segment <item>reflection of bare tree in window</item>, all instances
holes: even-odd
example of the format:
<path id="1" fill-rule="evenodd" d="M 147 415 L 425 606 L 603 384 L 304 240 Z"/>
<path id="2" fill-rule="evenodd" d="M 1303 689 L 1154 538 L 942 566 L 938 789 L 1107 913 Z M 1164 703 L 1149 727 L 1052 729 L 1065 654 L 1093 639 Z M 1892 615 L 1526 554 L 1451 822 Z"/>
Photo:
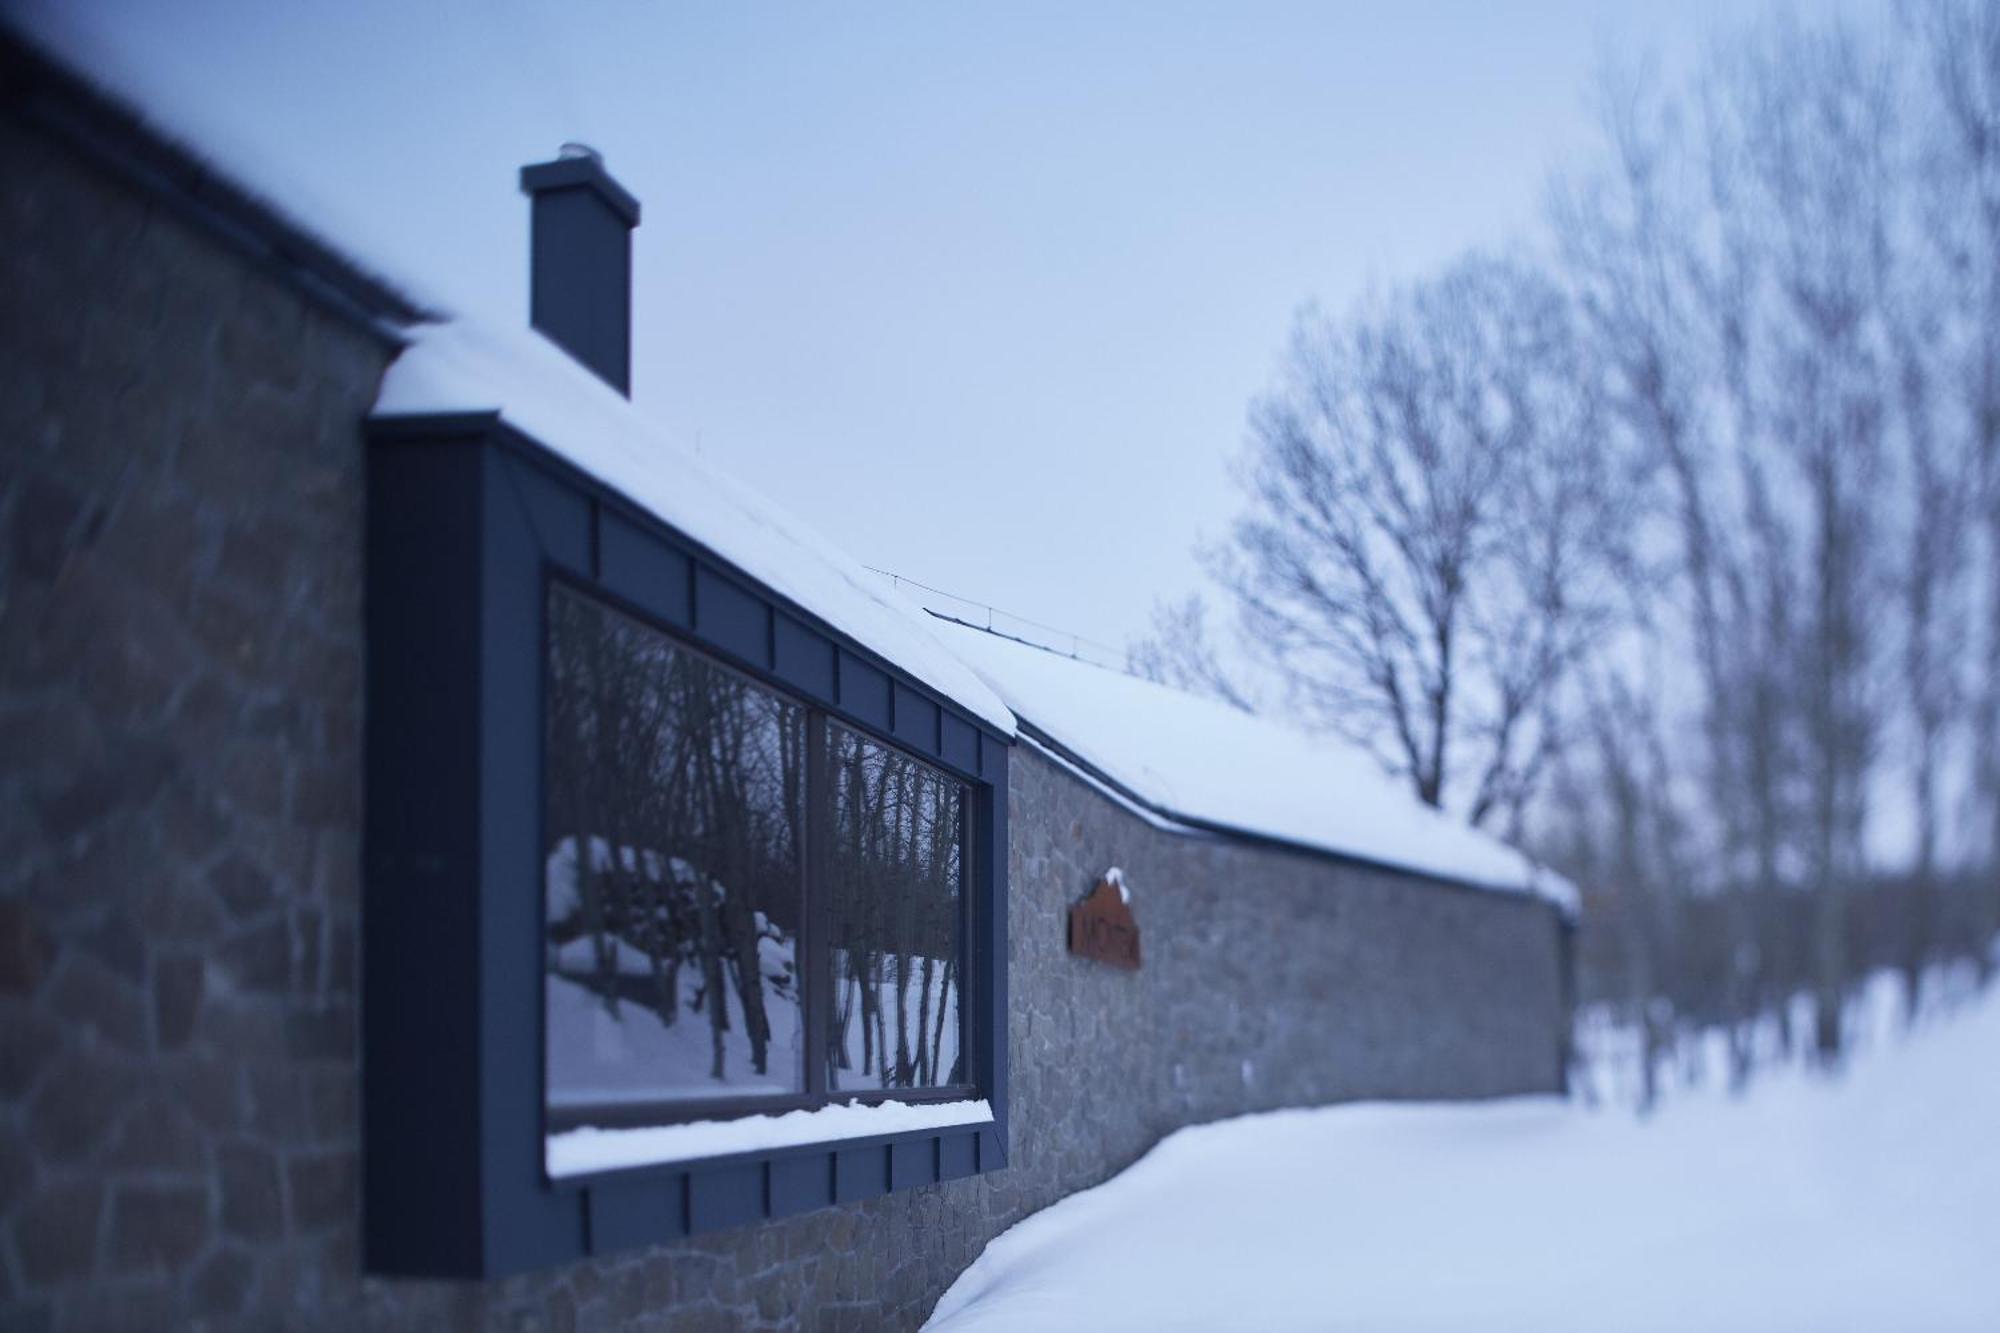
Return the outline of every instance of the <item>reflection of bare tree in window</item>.
<path id="1" fill-rule="evenodd" d="M 827 967 L 829 1090 L 953 1087 L 967 1081 L 960 1037 L 963 788 L 937 769 L 837 725 L 826 727 L 827 792 L 808 794 L 806 710 L 674 643 L 669 637 L 578 593 L 556 588 L 549 600 L 546 785 L 546 1034 L 550 1106 L 584 1123 L 599 1112 L 640 1113 L 652 1102 L 804 1092 L 801 863 L 808 796 L 824 814 L 828 864 L 815 870 L 810 889 L 823 896 L 828 945 L 809 965 Z"/>
<path id="2" fill-rule="evenodd" d="M 830 894 L 830 937 L 836 996 L 827 1057 L 829 1087 L 924 1087 L 963 1083 L 958 1014 L 962 800 L 959 786 L 928 766 L 841 727 L 828 728 L 832 782 L 831 852 L 826 877 Z M 860 1064 L 856 1071 L 853 1036 L 858 1027 Z"/>
<path id="3" fill-rule="evenodd" d="M 656 1095 L 703 1096 L 700 1075 L 717 1084 L 749 1078 L 758 1091 L 798 1091 L 801 1071 L 773 1066 L 774 1005 L 785 1012 L 787 1033 L 797 1033 L 799 990 L 792 946 L 798 931 L 804 752 L 803 710 L 683 650 L 658 632 L 560 588 L 550 598 L 547 785 L 548 939 L 553 1043 L 559 982 L 586 991 L 634 1045 L 627 1064 L 647 1054 L 701 1067 L 658 1070 Z M 647 1072 L 589 1068 L 577 1077 L 623 1087 L 643 1080 Z M 689 1019 L 707 1029 L 705 1059 L 675 1041 Z M 559 1093 L 555 1070 L 592 1057 L 567 1050 L 551 1050 L 551 1093 Z M 625 1004 L 643 1007 L 644 1022 L 623 1013 Z"/>

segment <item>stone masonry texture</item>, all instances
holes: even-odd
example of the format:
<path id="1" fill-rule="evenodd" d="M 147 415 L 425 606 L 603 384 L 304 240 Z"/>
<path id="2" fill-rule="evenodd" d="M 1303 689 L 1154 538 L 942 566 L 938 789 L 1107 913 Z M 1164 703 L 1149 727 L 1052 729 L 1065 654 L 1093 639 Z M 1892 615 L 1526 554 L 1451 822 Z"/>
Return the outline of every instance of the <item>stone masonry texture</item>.
<path id="1" fill-rule="evenodd" d="M 190 231 L 135 193 L 26 129 L 0 125 L 0 749 L 0 1325 L 8 1329 L 893 1329 L 914 1327 L 989 1239 L 1034 1211 L 1113 1175 L 1178 1126 L 1251 1110 L 1365 1097 L 1462 1097 L 1549 1090 L 1559 1086 L 1558 925 L 1547 907 L 1259 847 L 1159 832 L 1026 747 L 1010 770 L 1012 1166 L 1005 1171 L 614 1258 L 483 1284 L 367 1279 L 360 1274 L 357 986 L 363 629 L 361 421 L 392 349 Z M 1114 863 L 1127 871 L 1146 956 L 1130 974 L 1067 955 L 1065 911 Z"/>

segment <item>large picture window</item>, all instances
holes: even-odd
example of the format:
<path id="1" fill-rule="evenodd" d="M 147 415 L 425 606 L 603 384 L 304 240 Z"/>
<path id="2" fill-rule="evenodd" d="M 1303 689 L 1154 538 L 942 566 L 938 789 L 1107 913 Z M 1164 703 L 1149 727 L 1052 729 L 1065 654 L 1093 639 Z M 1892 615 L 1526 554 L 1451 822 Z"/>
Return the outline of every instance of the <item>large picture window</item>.
<path id="1" fill-rule="evenodd" d="M 375 1273 L 488 1278 L 1004 1169 L 1008 1152 L 1007 901 L 1009 718 L 954 672 L 919 672 L 892 622 L 859 635 L 705 546 L 488 410 L 375 419 L 368 449 L 366 799 L 361 956 L 366 1265 Z"/>
<path id="2" fill-rule="evenodd" d="M 624 1127 L 808 1107 L 841 1099 L 947 1095 L 969 1084 L 964 1052 L 966 792 L 941 770 L 723 666 L 665 632 L 559 582 L 548 591 L 545 692 L 546 765 L 543 837 L 545 1110 L 551 1132 L 588 1125 Z"/>

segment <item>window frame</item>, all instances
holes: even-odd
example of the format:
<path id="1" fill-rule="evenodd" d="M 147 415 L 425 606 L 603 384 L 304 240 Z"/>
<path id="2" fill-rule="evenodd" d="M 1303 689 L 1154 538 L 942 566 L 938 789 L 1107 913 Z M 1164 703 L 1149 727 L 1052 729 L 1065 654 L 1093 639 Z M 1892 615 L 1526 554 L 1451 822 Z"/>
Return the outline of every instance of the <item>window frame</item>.
<path id="1" fill-rule="evenodd" d="M 362 994 L 364 1264 L 371 1273 L 489 1278 L 1004 1168 L 1007 1163 L 1007 736 L 500 419 L 485 412 L 377 418 L 367 424 Z M 549 578 L 559 577 L 686 640 L 706 656 L 951 775 L 966 789 L 964 1037 L 974 1094 L 990 1103 L 993 1120 L 550 1179 L 545 1175 L 544 874 L 545 621 Z"/>
<path id="2" fill-rule="evenodd" d="M 801 925 L 797 949 L 812 969 L 800 968 L 805 1088 L 799 1093 L 706 1098 L 661 1098 L 624 1104 L 631 1109 L 598 1108 L 595 1118 L 564 1125 L 547 1101 L 547 970 L 542 973 L 544 1135 L 579 1127 L 660 1127 L 849 1104 L 938 1103 L 976 1099 L 981 1095 L 976 1082 L 909 1088 L 829 1090 L 824 1062 L 831 1006 L 828 915 L 833 889 L 815 886 L 816 874 L 823 878 L 830 853 L 832 787 L 828 748 L 830 727 L 839 725 L 868 741 L 907 758 L 957 787 L 960 795 L 960 867 L 958 892 L 959 1044 L 969 1071 L 976 1060 L 977 1037 L 965 999 L 976 983 L 973 956 L 972 790 L 967 780 L 898 741 L 850 723 L 799 692 L 768 681 L 715 654 L 691 634 L 552 563 L 545 563 L 540 699 L 545 729 L 552 686 L 547 662 L 553 628 L 547 611 L 559 588 L 650 631 L 708 669 L 730 675 L 801 711 L 806 764 L 802 787 L 804 843 L 799 849 Z M 538 842 L 543 850 L 550 844 L 545 782 Z M 575 1177 L 552 1181 L 558 1189 Z"/>

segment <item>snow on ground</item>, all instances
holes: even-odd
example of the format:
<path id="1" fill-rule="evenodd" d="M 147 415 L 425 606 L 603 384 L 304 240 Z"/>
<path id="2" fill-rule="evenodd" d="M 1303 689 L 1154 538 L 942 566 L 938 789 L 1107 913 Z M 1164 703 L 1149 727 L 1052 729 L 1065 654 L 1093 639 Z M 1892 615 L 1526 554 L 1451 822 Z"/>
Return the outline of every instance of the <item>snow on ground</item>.
<path id="1" fill-rule="evenodd" d="M 1574 911 L 1576 889 L 1511 847 L 1419 802 L 1366 752 L 1198 696 L 975 628 L 940 620 L 940 633 L 949 648 L 974 666 L 1015 713 L 1168 817 L 1216 824 L 1488 887 L 1538 893 Z"/>
<path id="2" fill-rule="evenodd" d="M 1639 1024 L 1626 1006 L 1593 1003 L 1578 1012 L 1575 1031 L 1579 1067 L 1571 1088 L 1586 1104 L 1603 1103 L 1635 1108 L 1644 1106 L 1644 1042 Z M 1667 1008 L 1654 1016 L 1664 1036 L 1654 1055 L 1654 1095 L 1663 1099 L 1725 1087 L 1731 1076 L 1730 1040 L 1721 1029 L 1692 1022 Z M 1902 981 L 1884 971 L 1846 1005 L 1843 1041 L 1851 1054 L 1864 1061 L 1877 1050 L 1891 1047 L 1905 1037 L 1907 1000 Z M 1814 1006 L 1810 995 L 1795 996 L 1789 1020 L 1793 1038 L 1788 1044 L 1775 1017 L 1767 1015 L 1752 1026 L 1747 1043 L 1755 1071 L 1805 1058 L 1814 1027 Z M 1924 978 L 1923 1006 L 1927 1019 L 1948 1014 L 1980 999 L 1976 968 L 1969 959 L 1931 968 Z M 2000 966 L 2000 941 L 1995 944 L 1996 966 Z"/>
<path id="3" fill-rule="evenodd" d="M 1875 1042 L 1837 1081 L 1792 1068 L 1765 1077 L 1747 1098 L 1683 1095 L 1650 1119 L 1538 1097 L 1479 1104 L 1365 1105 L 1262 1114 L 1181 1131 L 1111 1182 L 1063 1201 L 1001 1235 L 942 1298 L 927 1328 L 942 1333 L 1006 1330 L 1521 1330 L 1894 1331 L 1936 1333 L 2000 1330 L 2000 989 L 1891 1042 Z"/>

